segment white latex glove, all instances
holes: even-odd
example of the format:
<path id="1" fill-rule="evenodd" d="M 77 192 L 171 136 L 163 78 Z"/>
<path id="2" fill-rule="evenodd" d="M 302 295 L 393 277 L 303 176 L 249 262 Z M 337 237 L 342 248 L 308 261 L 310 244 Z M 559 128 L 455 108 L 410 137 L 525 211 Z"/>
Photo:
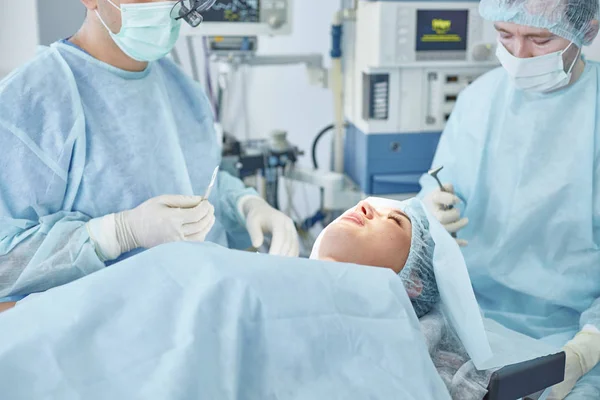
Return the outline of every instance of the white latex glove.
<path id="1" fill-rule="evenodd" d="M 179 241 L 190 241 L 203 242 L 215 222 L 214 208 L 208 201 L 199 196 L 165 195 L 151 199 L 134 209 L 94 219 L 88 222 L 87 227 L 91 239 L 94 243 L 98 254 L 103 261 L 114 260 L 124 253 L 137 248 L 151 248 L 164 243 Z"/>
<path id="2" fill-rule="evenodd" d="M 567 397 L 579 379 L 595 367 L 600 361 L 600 332 L 597 328 L 590 326 L 586 326 L 583 330 L 576 335 L 575 338 L 566 344 L 563 349 L 566 355 L 565 378 L 563 382 L 553 387 L 547 399 L 550 400 L 561 400 Z"/>
<path id="3" fill-rule="evenodd" d="M 270 206 L 266 201 L 259 197 L 250 195 L 242 197 L 238 203 L 238 209 L 245 218 L 246 222 L 246 226 L 254 248 L 260 248 L 264 242 L 264 235 L 269 232 L 272 236 L 272 240 L 269 254 L 293 257 L 299 256 L 299 241 L 296 229 L 292 220 L 286 215 Z"/>
<path id="4" fill-rule="evenodd" d="M 454 190 L 452 184 L 445 184 L 444 187 L 447 191 L 442 191 L 439 187 L 427 195 L 424 199 L 424 203 L 428 209 L 433 215 L 443 226 L 450 234 L 455 234 L 468 224 L 468 218 L 461 218 L 460 211 L 456 206 L 462 201 L 454 194 Z M 466 240 L 456 239 L 457 243 L 461 246 L 465 246 L 469 243 Z"/>

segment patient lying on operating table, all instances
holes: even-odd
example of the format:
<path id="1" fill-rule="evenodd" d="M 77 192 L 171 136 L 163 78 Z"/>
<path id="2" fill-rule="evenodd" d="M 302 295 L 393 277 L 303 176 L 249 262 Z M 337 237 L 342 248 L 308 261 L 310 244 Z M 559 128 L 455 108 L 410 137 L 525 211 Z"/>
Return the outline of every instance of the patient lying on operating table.
<path id="1" fill-rule="evenodd" d="M 338 218 L 323 231 L 313 249 L 311 258 L 320 260 L 351 263 L 369 266 L 389 268 L 398 274 L 402 280 L 418 317 L 426 315 L 440 299 L 433 269 L 433 257 L 434 243 L 429 232 L 429 224 L 421 203 L 415 199 L 402 203 L 403 209 L 390 208 L 380 203 L 382 199 L 372 198 L 361 202 Z M 14 303 L 0 303 L 0 312 L 15 305 Z"/>
<path id="2" fill-rule="evenodd" d="M 433 258 L 434 242 L 429 232 L 429 224 L 421 202 L 415 199 L 402 203 L 403 209 L 389 208 L 378 199 L 372 198 L 361 202 L 355 207 L 347 211 L 326 228 L 320 236 L 312 251 L 311 258 L 320 260 L 351 263 L 369 266 L 389 268 L 398 274 L 402 280 L 417 314 L 419 318 L 427 314 L 439 300 L 439 294 L 433 268 Z"/>

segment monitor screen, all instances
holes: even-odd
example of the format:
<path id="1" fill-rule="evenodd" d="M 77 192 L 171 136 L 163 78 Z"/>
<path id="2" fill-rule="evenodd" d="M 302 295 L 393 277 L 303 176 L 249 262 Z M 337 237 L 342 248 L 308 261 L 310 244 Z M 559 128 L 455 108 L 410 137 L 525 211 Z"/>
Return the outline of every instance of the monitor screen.
<path id="1" fill-rule="evenodd" d="M 217 0 L 210 10 L 201 12 L 205 22 L 232 22 L 255 23 L 260 23 L 260 0 Z"/>
<path id="2" fill-rule="evenodd" d="M 431 51 L 466 51 L 467 47 L 468 21 L 469 10 L 417 10 L 416 52 Z"/>

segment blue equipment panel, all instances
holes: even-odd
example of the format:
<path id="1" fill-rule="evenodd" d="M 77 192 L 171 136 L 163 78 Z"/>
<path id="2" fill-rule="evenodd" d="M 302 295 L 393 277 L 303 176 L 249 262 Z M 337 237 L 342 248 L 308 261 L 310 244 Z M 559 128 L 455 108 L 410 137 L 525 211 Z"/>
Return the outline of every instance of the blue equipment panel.
<path id="1" fill-rule="evenodd" d="M 441 132 L 382 134 L 365 134 L 355 126 L 350 124 L 347 128 L 346 133 L 344 155 L 344 171 L 361 189 L 366 195 L 404 194 L 420 192 L 419 178 L 430 169 L 441 134 Z"/>

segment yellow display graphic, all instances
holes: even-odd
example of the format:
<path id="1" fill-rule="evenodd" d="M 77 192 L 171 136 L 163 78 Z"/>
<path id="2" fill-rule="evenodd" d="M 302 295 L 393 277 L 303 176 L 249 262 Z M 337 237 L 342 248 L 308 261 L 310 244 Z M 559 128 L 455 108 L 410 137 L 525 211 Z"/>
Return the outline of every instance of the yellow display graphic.
<path id="1" fill-rule="evenodd" d="M 452 21 L 447 19 L 433 19 L 431 23 L 432 30 L 436 33 L 432 34 L 424 34 L 421 38 L 421 42 L 435 42 L 439 43 L 444 42 L 461 42 L 462 38 L 456 34 L 448 33 L 451 29 L 452 25 Z"/>
<path id="2" fill-rule="evenodd" d="M 435 34 L 442 35 L 447 34 L 447 32 L 451 29 L 452 21 L 448 20 L 440 19 L 433 19 L 432 22 L 432 29 L 437 33 Z"/>

